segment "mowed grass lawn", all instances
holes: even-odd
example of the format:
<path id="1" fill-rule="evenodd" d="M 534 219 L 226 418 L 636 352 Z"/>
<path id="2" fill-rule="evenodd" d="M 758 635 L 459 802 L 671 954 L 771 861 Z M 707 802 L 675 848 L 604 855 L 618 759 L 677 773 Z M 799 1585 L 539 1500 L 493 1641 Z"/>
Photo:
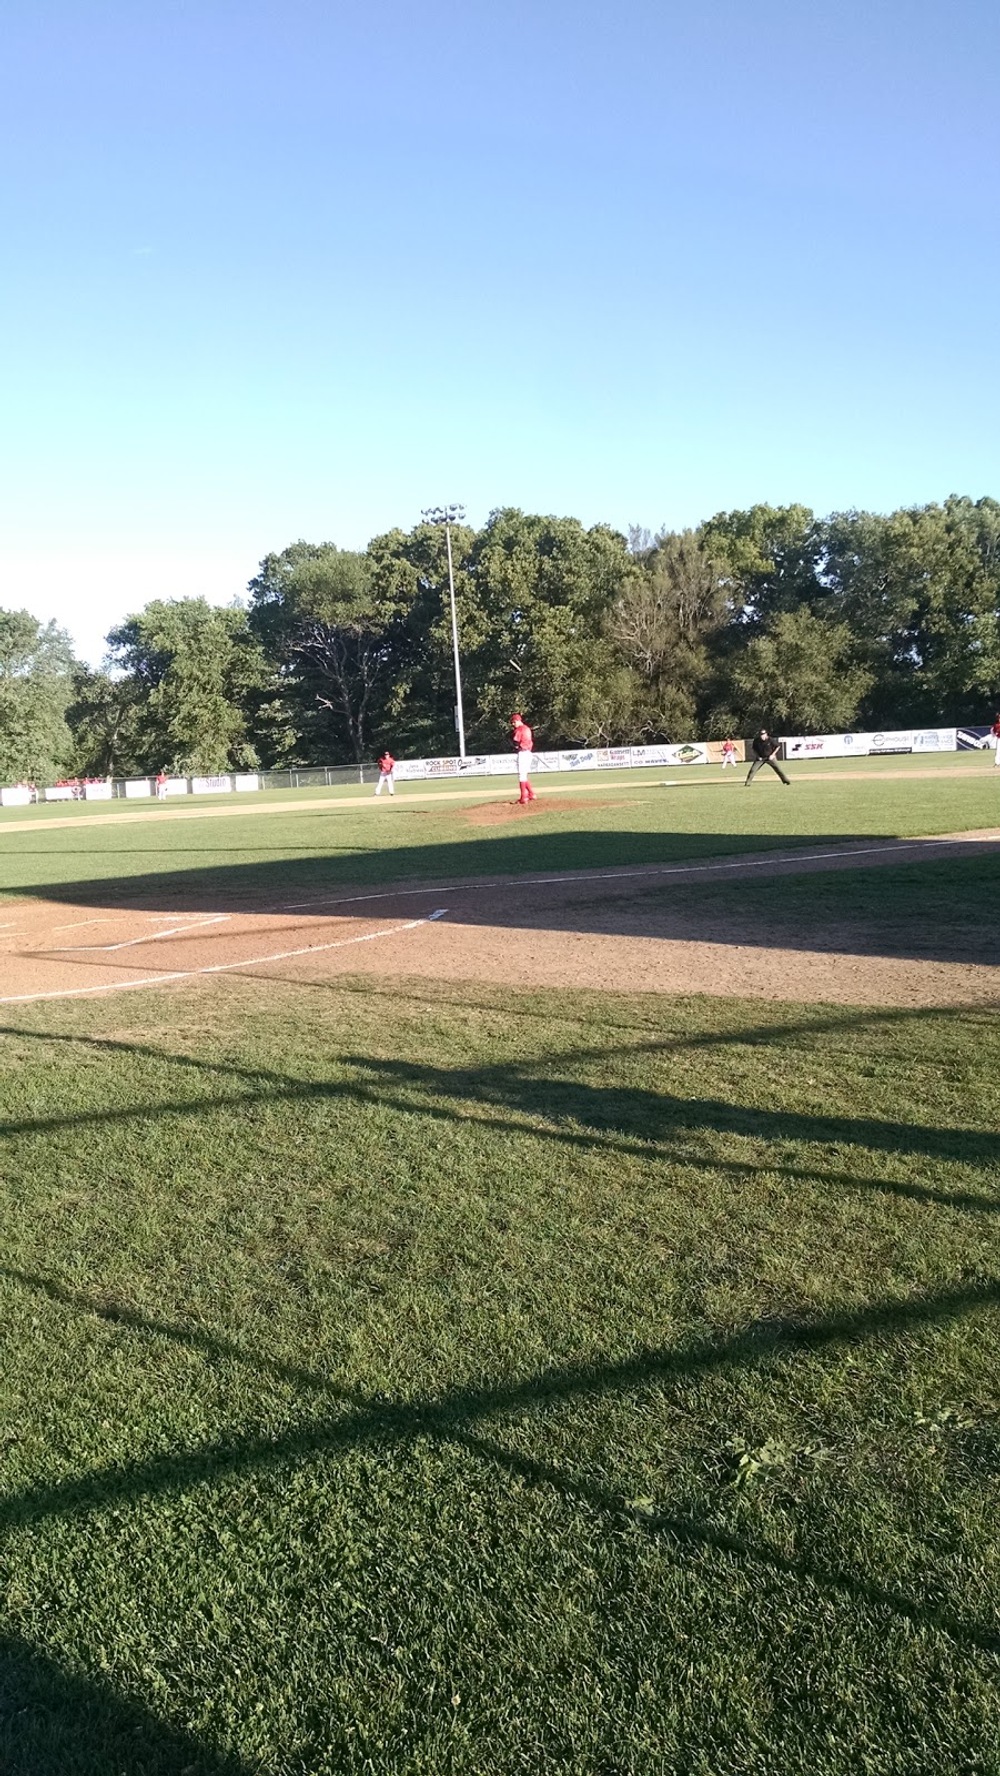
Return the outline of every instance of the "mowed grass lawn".
<path id="1" fill-rule="evenodd" d="M 27 810 L 31 825 L 0 819 L 0 899 L 29 893 L 84 900 L 99 892 L 136 904 L 183 905 L 224 897 L 233 904 L 331 885 L 653 863 L 813 845 L 814 840 L 873 840 L 994 827 L 1000 822 L 1000 777 L 979 754 L 967 754 L 954 776 L 956 754 L 915 760 L 906 776 L 896 776 L 910 761 L 852 761 L 857 777 L 838 776 L 823 765 L 791 767 L 794 782 L 787 791 L 770 772 L 745 789 L 742 774 L 694 774 L 668 786 L 637 773 L 595 773 L 554 787 L 541 778 L 536 809 L 491 823 L 489 810 L 444 786 L 402 786 L 394 802 L 353 794 L 323 806 L 325 792 L 298 792 L 293 809 L 268 812 L 275 798 L 238 798 L 225 809 L 121 805 Z M 497 780 L 481 789 L 481 802 L 504 805 L 515 795 L 510 785 Z"/>
<path id="2" fill-rule="evenodd" d="M 6 1009 L 0 1034 L 3 1370 L 0 1374 L 0 1769 L 28 1776 L 521 1776 L 795 1776 L 1000 1771 L 1000 1527 L 999 1041 L 994 1010 L 882 1012 L 643 995 L 515 994 L 481 986 L 347 977 L 309 983 L 227 976 L 159 992 Z M 445 868 L 486 869 L 485 847 L 557 849 L 574 839 L 555 812 L 508 841 L 458 823 L 374 855 L 360 829 L 321 854 L 293 848 L 300 816 L 274 816 L 227 854 L 229 821 L 173 828 L 208 849 L 172 880 L 250 882 L 278 865 L 371 880 L 436 845 Z M 872 932 L 890 893 L 899 943 L 927 955 L 950 917 L 967 948 L 997 902 L 991 858 L 824 881 L 819 911 Z M 575 842 L 646 859 L 747 842 L 745 827 L 676 828 L 685 789 L 655 829 L 605 807 Z M 83 852 L 79 829 L 62 829 L 62 847 L 21 857 L 15 892 L 98 880 L 112 848 Z M 756 843 L 789 839 L 793 791 L 755 801 Z M 906 817 L 862 798 L 823 819 L 888 834 Z M 972 779 L 949 785 L 957 806 L 936 830 L 991 824 Z M 119 835 L 140 881 L 176 859 L 141 851 L 154 823 Z M 802 920 L 802 881 L 768 883 L 774 917 Z M 745 910 L 745 885 L 712 888 L 723 929 Z"/>

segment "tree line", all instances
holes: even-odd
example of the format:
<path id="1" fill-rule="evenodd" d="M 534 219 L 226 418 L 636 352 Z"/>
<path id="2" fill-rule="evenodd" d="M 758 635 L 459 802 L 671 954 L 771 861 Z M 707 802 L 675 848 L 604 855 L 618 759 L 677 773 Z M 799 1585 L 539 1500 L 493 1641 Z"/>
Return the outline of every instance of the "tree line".
<path id="1" fill-rule="evenodd" d="M 881 514 L 850 512 L 819 518 L 799 504 L 720 513 L 692 531 L 629 531 L 500 508 L 481 529 L 456 524 L 451 531 L 468 749 L 482 752 L 506 745 L 511 710 L 526 710 L 543 747 L 686 740 L 750 732 L 761 724 L 788 732 L 818 732 L 985 720 L 1000 698 L 1000 502 L 952 495 L 943 502 Z M 446 541 L 441 527 L 423 523 L 375 537 L 362 553 L 301 541 L 264 558 L 243 600 L 225 609 L 188 597 L 150 602 L 109 632 L 105 665 L 97 671 L 75 662 L 66 633 L 21 611 L 0 611 L 0 780 L 59 775 L 142 775 L 163 768 L 180 774 L 358 761 L 387 746 L 400 755 L 433 756 L 456 751 Z"/>

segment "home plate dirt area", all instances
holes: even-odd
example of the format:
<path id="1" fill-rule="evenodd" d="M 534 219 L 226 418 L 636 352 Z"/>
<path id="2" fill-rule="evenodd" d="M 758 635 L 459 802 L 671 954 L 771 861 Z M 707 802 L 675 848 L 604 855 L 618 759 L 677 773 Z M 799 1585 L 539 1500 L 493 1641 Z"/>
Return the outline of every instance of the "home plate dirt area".
<path id="1" fill-rule="evenodd" d="M 9 901 L 0 906 L 1 1004 L 118 992 L 236 973 L 289 982 L 368 974 L 489 982 L 521 988 L 556 987 L 625 992 L 693 993 L 875 1006 L 942 1005 L 999 1002 L 993 911 L 985 908 L 981 947 L 937 933 L 932 944 L 901 932 L 898 944 L 883 920 L 876 932 L 855 920 L 768 917 L 766 884 L 779 876 L 935 861 L 976 850 L 1000 850 L 1000 833 L 991 832 L 918 840 L 887 840 L 704 861 L 543 876 L 347 888 L 268 905 L 191 902 L 171 884 L 172 905 L 129 907 L 112 891 L 91 905 L 49 900 Z M 721 881 L 746 885 L 724 922 L 689 894 L 675 907 L 669 889 Z"/>

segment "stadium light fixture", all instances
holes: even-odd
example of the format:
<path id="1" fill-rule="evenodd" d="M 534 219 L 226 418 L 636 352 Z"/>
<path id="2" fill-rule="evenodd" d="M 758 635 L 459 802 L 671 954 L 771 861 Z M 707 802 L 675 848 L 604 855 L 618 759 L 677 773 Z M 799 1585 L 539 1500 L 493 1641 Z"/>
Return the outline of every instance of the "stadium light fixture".
<path id="1" fill-rule="evenodd" d="M 445 506 L 426 509 L 421 514 L 425 522 L 444 526 L 446 538 L 455 683 L 455 721 L 458 737 L 460 759 L 464 761 L 466 756 L 458 629 L 451 541 L 451 525 L 463 522 L 465 515 L 465 508 L 457 503 Z"/>

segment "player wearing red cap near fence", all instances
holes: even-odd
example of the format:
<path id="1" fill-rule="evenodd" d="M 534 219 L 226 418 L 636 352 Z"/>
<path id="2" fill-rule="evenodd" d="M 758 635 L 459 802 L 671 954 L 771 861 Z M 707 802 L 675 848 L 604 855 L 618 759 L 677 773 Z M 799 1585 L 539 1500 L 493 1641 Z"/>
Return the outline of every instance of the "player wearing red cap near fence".
<path id="1" fill-rule="evenodd" d="M 530 783 L 530 775 L 533 753 L 533 732 L 518 712 L 511 717 L 512 738 L 517 754 L 518 774 L 520 790 L 519 803 L 524 805 L 536 799 L 534 791 Z"/>

